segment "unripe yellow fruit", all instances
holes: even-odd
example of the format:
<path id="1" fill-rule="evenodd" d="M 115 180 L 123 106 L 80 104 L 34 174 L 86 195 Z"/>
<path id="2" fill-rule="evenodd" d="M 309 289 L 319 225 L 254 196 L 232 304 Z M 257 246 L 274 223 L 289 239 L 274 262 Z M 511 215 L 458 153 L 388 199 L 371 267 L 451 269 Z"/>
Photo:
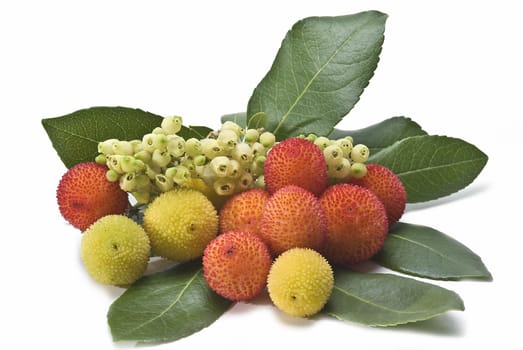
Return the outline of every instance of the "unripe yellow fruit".
<path id="1" fill-rule="evenodd" d="M 226 196 L 217 194 L 213 187 L 208 185 L 205 181 L 200 178 L 191 178 L 182 186 L 184 187 L 196 190 L 204 194 L 211 202 L 218 211 L 231 196 L 229 195 Z"/>
<path id="2" fill-rule="evenodd" d="M 165 258 L 176 261 L 187 261 L 201 257 L 206 246 L 218 233 L 218 216 L 215 208 L 206 196 L 196 190 L 185 188 L 176 188 L 159 196 L 153 200 L 145 211 L 143 219 L 145 229 L 149 236 L 154 253 Z"/>
<path id="3" fill-rule="evenodd" d="M 88 273 L 91 277 L 101 283 L 110 285 L 123 286 L 130 285 L 144 274 L 150 255 L 150 244 L 148 236 L 141 226 L 128 217 L 121 215 L 108 215 L 99 219 L 86 230 L 82 237 L 81 250 L 81 258 Z"/>
<path id="4" fill-rule="evenodd" d="M 290 315 L 300 317 L 312 316 L 320 311 L 329 299 L 334 285 L 334 278 L 332 268 L 326 259 L 316 251 L 308 248 L 293 248 L 284 252 L 276 259 L 271 267 L 268 277 L 267 285 L 270 298 L 277 308 Z"/>

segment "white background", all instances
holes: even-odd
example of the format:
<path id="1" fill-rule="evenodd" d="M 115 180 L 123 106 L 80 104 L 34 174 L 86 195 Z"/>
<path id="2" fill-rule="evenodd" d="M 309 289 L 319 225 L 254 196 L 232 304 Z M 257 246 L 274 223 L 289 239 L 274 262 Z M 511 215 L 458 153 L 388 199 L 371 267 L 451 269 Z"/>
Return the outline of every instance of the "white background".
<path id="1" fill-rule="evenodd" d="M 194 1 L 175 6 L 175 1 L 2 1 L 0 5 L 0 106 L 2 138 L 1 173 L 1 260 L 0 313 L 2 349 L 62 348 L 89 349 L 130 348 L 133 344 L 113 344 L 106 321 L 107 308 L 123 290 L 97 285 L 85 274 L 79 258 L 80 233 L 64 222 L 57 209 L 55 189 L 64 169 L 40 124 L 41 118 L 59 116 L 92 106 L 129 106 L 164 115 L 181 114 L 188 123 L 219 127 L 219 115 L 245 110 L 250 93 L 269 68 L 284 35 L 296 20 L 313 15 L 344 15 L 374 8 L 389 14 L 381 60 L 373 78 L 356 107 L 342 123 L 343 128 L 360 128 L 400 114 L 413 118 L 430 133 L 459 137 L 476 145 L 491 157 L 485 169 L 472 185 L 456 195 L 433 202 L 409 207 L 402 221 L 431 226 L 459 240 L 481 256 L 495 278 L 493 282 L 434 282 L 459 293 L 465 302 L 465 312 L 451 312 L 431 321 L 394 328 L 370 328 L 326 318 L 303 320 L 284 316 L 263 299 L 237 305 L 209 328 L 177 342 L 156 347 L 167 348 L 267 349 L 272 347 L 302 349 L 334 347 L 356 349 L 438 349 L 489 348 L 511 344 L 510 348 L 521 348 L 520 323 L 522 308 L 520 282 L 521 186 L 522 74 L 521 39 L 523 32 L 517 1 L 264 1 L 258 2 Z"/>

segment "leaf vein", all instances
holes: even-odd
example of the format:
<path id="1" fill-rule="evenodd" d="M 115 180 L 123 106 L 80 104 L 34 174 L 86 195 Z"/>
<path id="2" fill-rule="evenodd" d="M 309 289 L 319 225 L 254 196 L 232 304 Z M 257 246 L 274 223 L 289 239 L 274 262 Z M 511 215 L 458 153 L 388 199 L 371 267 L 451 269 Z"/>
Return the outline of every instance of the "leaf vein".
<path id="1" fill-rule="evenodd" d="M 203 269 L 199 268 L 195 273 L 180 292 L 175 300 L 163 311 L 156 316 L 145 322 L 137 326 L 130 330 L 129 331 L 130 334 L 138 329 L 142 328 L 160 318 L 160 319 L 163 323 L 164 321 L 161 317 L 166 313 L 172 309 L 180 300 L 183 295 L 184 295 L 186 291 Z"/>
<path id="2" fill-rule="evenodd" d="M 454 259 L 449 256 L 444 254 L 429 246 L 422 243 L 397 234 L 392 234 L 392 233 L 388 235 L 390 236 L 399 239 L 405 240 L 406 241 L 415 245 L 417 245 L 430 251 L 454 263 L 457 265 L 462 265 L 460 262 Z"/>
<path id="3" fill-rule="evenodd" d="M 65 129 L 60 128 L 54 125 L 52 125 L 48 124 L 47 127 L 51 128 L 63 133 L 68 137 L 75 137 L 83 139 L 88 141 L 97 143 L 100 142 L 100 141 L 90 138 L 84 135 L 74 133 Z"/>
<path id="4" fill-rule="evenodd" d="M 354 294 L 349 293 L 348 291 L 337 286 L 334 286 L 334 289 L 338 290 L 338 291 L 363 303 L 367 304 L 376 308 L 384 310 L 388 312 L 394 313 L 405 314 L 417 314 L 421 312 L 419 311 L 408 311 L 402 310 L 392 309 L 383 305 L 378 304 L 362 298 Z"/>
<path id="5" fill-rule="evenodd" d="M 439 169 L 450 168 L 454 167 L 457 165 L 464 165 L 470 163 L 481 162 L 485 159 L 483 157 L 481 158 L 476 158 L 457 162 L 444 164 L 433 166 L 431 166 L 419 169 L 409 170 L 400 172 L 396 172 L 398 176 L 403 176 L 430 171 Z"/>
<path id="6" fill-rule="evenodd" d="M 327 60 L 309 80 L 301 92 L 296 98 L 291 105 L 285 114 L 284 114 L 274 130 L 273 129 L 273 133 L 276 134 L 282 125 L 283 125 L 290 114 L 298 104 L 298 103 L 308 91 L 310 87 L 317 78 L 338 54 L 347 43 L 353 36 L 356 33 L 360 30 L 370 22 L 369 20 L 358 28 L 348 35 L 343 41 L 329 57 Z M 293 67 L 291 70 L 294 71 Z"/>

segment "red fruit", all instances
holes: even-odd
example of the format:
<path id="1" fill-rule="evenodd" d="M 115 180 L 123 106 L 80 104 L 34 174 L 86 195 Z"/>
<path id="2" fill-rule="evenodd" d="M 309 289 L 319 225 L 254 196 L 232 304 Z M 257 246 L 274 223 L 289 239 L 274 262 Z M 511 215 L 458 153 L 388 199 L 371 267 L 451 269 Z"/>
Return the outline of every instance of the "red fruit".
<path id="1" fill-rule="evenodd" d="M 117 182 L 109 182 L 106 178 L 107 168 L 99 164 L 92 162 L 80 163 L 72 167 L 62 176 L 57 189 L 57 199 L 60 211 L 63 217 L 73 226 L 83 231 L 100 218 L 110 214 L 123 214 L 127 208 L 128 202 L 128 197 L 127 193 L 121 190 Z"/>
<path id="2" fill-rule="evenodd" d="M 338 184 L 329 187 L 322 195 L 319 201 L 326 215 L 328 228 L 323 251 L 326 258 L 332 263 L 346 265 L 358 263 L 369 259 L 381 249 L 388 232 L 388 223 L 385 208 L 376 195 L 369 190 L 362 187 L 350 184 Z"/>
<path id="3" fill-rule="evenodd" d="M 377 164 L 370 164 L 366 165 L 367 171 L 366 175 L 362 178 L 358 179 L 351 179 L 351 183 L 367 188 L 378 197 L 385 207 L 390 227 L 399 220 L 403 214 L 405 209 L 407 196 L 405 189 L 401 181 L 391 170 L 384 166 Z"/>
<path id="4" fill-rule="evenodd" d="M 240 231 L 229 231 L 218 236 L 208 244 L 204 252 L 203 259 L 203 271 L 205 279 L 210 288 L 222 296 L 230 300 L 237 301 L 253 299 L 256 296 L 264 289 L 272 261 L 268 248 L 259 237 L 251 233 Z"/>
<path id="5" fill-rule="evenodd" d="M 261 189 L 252 189 L 237 194 L 228 199 L 220 211 L 219 219 L 221 232 L 225 232 L 233 230 L 238 230 L 245 231 L 259 235 L 259 225 L 263 209 L 269 197 L 269 193 Z"/>
<path id="6" fill-rule="evenodd" d="M 318 146 L 308 140 L 296 138 L 289 138 L 277 144 L 268 152 L 264 168 L 264 175 L 266 187 L 271 194 L 284 187 L 290 185 L 300 186 L 318 196 L 323 192 L 327 185 L 327 168 L 325 159 L 321 150 Z"/>
<path id="7" fill-rule="evenodd" d="M 267 202 L 261 217 L 260 228 L 260 235 L 263 240 L 268 246 L 273 256 L 277 256 L 287 250 L 296 247 L 310 248 L 316 250 L 320 250 L 324 242 L 327 227 L 326 224 L 326 218 L 318 200 L 312 193 L 298 186 L 291 185 L 281 188 L 272 195 Z"/>

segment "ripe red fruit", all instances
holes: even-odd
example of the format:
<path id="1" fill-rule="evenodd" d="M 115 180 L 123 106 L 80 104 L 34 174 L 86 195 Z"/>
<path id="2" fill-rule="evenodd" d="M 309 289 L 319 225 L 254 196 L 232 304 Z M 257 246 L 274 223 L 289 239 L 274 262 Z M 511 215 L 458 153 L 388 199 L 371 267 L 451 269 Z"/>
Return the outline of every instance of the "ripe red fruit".
<path id="1" fill-rule="evenodd" d="M 110 214 L 123 214 L 127 208 L 128 202 L 128 197 L 127 193 L 121 190 L 117 182 L 109 182 L 106 178 L 106 174 L 107 168 L 99 164 L 92 162 L 80 163 L 72 167 L 62 176 L 57 189 L 57 199 L 60 211 L 63 217 L 73 226 L 83 231 L 100 218 Z"/>
<path id="2" fill-rule="evenodd" d="M 269 199 L 266 204 L 261 217 L 260 228 L 260 235 L 263 240 L 268 246 L 274 257 L 291 248 L 297 247 L 310 248 L 316 250 L 320 250 L 324 242 L 327 226 L 326 218 L 318 200 L 312 193 L 298 186 L 291 185 L 282 188 L 275 192 Z"/>
<path id="3" fill-rule="evenodd" d="M 210 288 L 222 296 L 230 300 L 236 301 L 247 300 L 254 298 L 265 288 L 267 278 L 272 261 L 268 248 L 259 237 L 251 233 L 240 231 L 229 231 L 218 236 L 208 244 L 204 252 L 203 259 L 203 271 L 205 279 Z"/>
<path id="4" fill-rule="evenodd" d="M 345 265 L 355 264 L 369 259 L 381 249 L 388 232 L 388 223 L 385 208 L 376 196 L 369 190 L 362 187 L 350 184 L 338 184 L 329 187 L 322 195 L 319 201 L 326 215 L 328 228 L 323 251 L 324 255 L 331 263 Z"/>
<path id="5" fill-rule="evenodd" d="M 296 138 L 288 138 L 272 147 L 268 153 L 264 167 L 264 177 L 267 190 L 272 194 L 279 189 L 289 185 L 294 185 L 299 186 L 309 191 L 318 196 L 323 192 L 327 185 L 327 168 L 325 159 L 321 150 L 318 146 L 308 140 Z"/>
<path id="6" fill-rule="evenodd" d="M 362 178 L 358 179 L 354 178 L 349 182 L 367 188 L 378 197 L 385 207 L 390 227 L 399 220 L 403 214 L 405 209 L 407 196 L 405 189 L 400 179 L 387 167 L 377 164 L 366 165 L 367 171 L 366 175 Z"/>
<path id="7" fill-rule="evenodd" d="M 251 189 L 246 191 L 236 194 L 228 200 L 221 209 L 219 219 L 221 232 L 225 232 L 233 230 L 238 230 L 245 231 L 259 235 L 259 225 L 263 209 L 269 197 L 269 195 L 267 191 L 260 189 Z"/>

